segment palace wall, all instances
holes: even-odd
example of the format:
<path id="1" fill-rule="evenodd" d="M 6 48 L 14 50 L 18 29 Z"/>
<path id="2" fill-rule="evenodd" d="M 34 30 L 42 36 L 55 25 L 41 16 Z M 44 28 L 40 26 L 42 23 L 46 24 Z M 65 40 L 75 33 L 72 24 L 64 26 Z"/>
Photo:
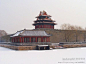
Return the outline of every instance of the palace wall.
<path id="1" fill-rule="evenodd" d="M 64 30 L 50 29 L 46 29 L 42 28 L 44 29 L 40 28 L 42 29 L 33 29 L 36 30 L 43 30 L 47 32 L 47 34 L 52 35 L 50 36 L 50 40 L 52 43 L 65 42 L 84 42 L 86 39 L 86 31 L 84 30 Z"/>
<path id="2" fill-rule="evenodd" d="M 40 31 L 41 30 L 46 31 L 47 34 L 51 35 L 50 38 L 50 42 L 52 43 L 65 42 L 82 42 L 86 41 L 86 31 L 84 30 L 64 30 L 52 29 L 40 28 L 42 29 L 38 28 L 40 29 L 34 29 L 30 31 L 39 30 Z M 5 40 L 5 42 L 9 42 L 10 40 L 10 36 L 6 35 L 8 36 L 4 36 L 3 35 L 2 40 Z"/>

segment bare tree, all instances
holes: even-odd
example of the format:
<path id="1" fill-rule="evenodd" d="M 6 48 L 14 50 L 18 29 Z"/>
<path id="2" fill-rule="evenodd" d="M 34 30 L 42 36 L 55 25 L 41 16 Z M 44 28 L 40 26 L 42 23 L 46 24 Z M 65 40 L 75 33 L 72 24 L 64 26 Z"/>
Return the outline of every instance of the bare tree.
<path id="1" fill-rule="evenodd" d="M 79 33 L 78 30 L 83 30 L 83 28 L 79 26 L 76 26 L 68 24 L 62 24 L 61 27 L 62 30 L 66 30 L 64 33 L 64 37 L 66 42 L 68 42 L 70 38 L 70 37 L 73 33 L 72 34 L 71 30 L 74 30 L 75 35 L 76 39 L 76 43 L 78 40 Z"/>
<path id="2" fill-rule="evenodd" d="M 76 26 L 68 24 L 62 24 L 61 27 L 62 30 L 83 30 L 83 28 L 79 26 Z"/>
<path id="3" fill-rule="evenodd" d="M 69 42 L 70 41 L 70 37 L 72 34 L 72 32 L 68 30 L 65 30 L 64 33 L 64 38 L 66 42 Z"/>

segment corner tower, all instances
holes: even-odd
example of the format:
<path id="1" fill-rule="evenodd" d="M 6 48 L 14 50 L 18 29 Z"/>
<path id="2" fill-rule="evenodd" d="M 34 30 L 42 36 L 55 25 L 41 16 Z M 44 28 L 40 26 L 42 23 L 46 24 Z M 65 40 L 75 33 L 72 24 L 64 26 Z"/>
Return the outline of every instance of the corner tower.
<path id="1" fill-rule="evenodd" d="M 48 14 L 44 11 L 42 13 L 41 10 L 39 16 L 35 17 L 38 19 L 36 20 L 35 20 L 33 25 L 35 26 L 35 29 L 40 28 L 45 28 L 54 29 L 54 25 L 55 25 L 57 24 L 53 22 L 56 22 L 52 20 L 50 15 L 46 15 Z"/>

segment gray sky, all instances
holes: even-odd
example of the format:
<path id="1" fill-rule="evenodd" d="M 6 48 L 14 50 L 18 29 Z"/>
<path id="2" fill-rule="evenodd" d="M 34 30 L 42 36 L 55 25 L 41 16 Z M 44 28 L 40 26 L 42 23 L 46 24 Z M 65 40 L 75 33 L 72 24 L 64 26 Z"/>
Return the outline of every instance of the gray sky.
<path id="1" fill-rule="evenodd" d="M 80 26 L 84 28 L 86 27 L 86 0 L 0 0 L 0 30 L 4 30 L 8 33 L 15 33 L 17 31 L 24 29 L 24 28 L 29 29 L 34 29 L 34 25 L 33 27 L 32 24 L 35 19 L 35 17 L 39 15 L 39 12 L 44 10 L 50 15 L 51 15 L 53 20 L 55 20 L 58 25 L 55 26 L 55 29 L 59 29 L 61 25 L 61 24 L 68 23 L 74 25 Z"/>

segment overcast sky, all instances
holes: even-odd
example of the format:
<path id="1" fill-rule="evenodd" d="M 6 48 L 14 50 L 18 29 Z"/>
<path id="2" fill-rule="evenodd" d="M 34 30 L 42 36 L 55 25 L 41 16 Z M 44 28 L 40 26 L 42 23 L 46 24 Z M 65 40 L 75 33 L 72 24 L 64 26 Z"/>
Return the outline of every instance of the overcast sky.
<path id="1" fill-rule="evenodd" d="M 67 23 L 74 25 L 80 26 L 84 28 L 86 27 L 86 0 L 0 0 L 0 30 L 5 30 L 6 32 L 12 34 L 10 33 L 15 33 L 15 32 L 26 28 L 27 29 L 34 29 L 34 26 L 32 26 L 33 22 L 35 19 L 35 17 L 39 15 L 39 12 L 44 10 L 48 13 L 47 14 L 51 15 L 53 20 L 55 20 L 58 25 L 55 26 L 55 29 L 59 29 L 62 24 Z"/>

